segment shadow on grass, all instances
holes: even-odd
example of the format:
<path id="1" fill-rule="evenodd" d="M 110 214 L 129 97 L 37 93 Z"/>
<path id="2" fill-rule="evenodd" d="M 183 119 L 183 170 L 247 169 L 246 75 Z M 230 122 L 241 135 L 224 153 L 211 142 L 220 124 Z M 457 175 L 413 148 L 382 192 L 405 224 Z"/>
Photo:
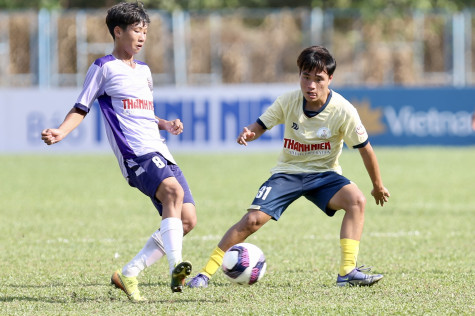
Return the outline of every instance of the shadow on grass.
<path id="1" fill-rule="evenodd" d="M 124 296 L 124 299 L 117 299 L 112 297 L 104 298 L 102 299 L 98 297 L 94 298 L 76 297 L 73 296 L 69 299 L 62 299 L 51 297 L 39 297 L 17 296 L 7 296 L 3 297 L 0 297 L 0 302 L 6 303 L 9 302 L 38 302 L 56 304 L 79 303 L 84 303 L 93 302 L 97 303 L 104 302 L 123 302 L 127 303 L 129 302 Z M 145 302 L 140 304 L 165 304 L 188 303 L 228 303 L 228 301 L 223 299 L 202 299 L 179 298 L 175 299 L 149 299 Z"/>
<path id="2" fill-rule="evenodd" d="M 58 284 L 52 284 L 26 285 L 20 284 L 21 285 L 16 284 L 3 286 L 6 288 L 39 288 L 37 289 L 44 288 L 67 287 L 95 287 L 100 286 L 111 285 L 108 283 L 99 283 L 79 284 L 74 284 L 56 283 Z"/>
<path id="3" fill-rule="evenodd" d="M 58 284 L 17 284 L 4 286 L 3 289 L 7 288 L 20 289 L 50 289 L 55 288 L 54 292 L 59 288 L 63 288 L 62 293 L 51 296 L 40 295 L 36 296 L 8 295 L 4 295 L 0 291 L 0 302 L 4 303 L 13 302 L 36 302 L 56 304 L 81 303 L 98 303 L 115 302 L 120 303 L 122 302 L 129 303 L 129 301 L 123 293 L 108 282 L 102 283 L 72 284 L 56 283 Z M 149 299 L 145 302 L 140 304 L 153 304 L 198 303 L 228 303 L 227 299 L 219 298 L 214 299 L 204 298 L 192 298 L 184 296 L 188 290 L 190 294 L 198 289 L 188 289 L 183 293 L 172 293 L 165 295 L 166 297 L 159 299 Z M 74 288 L 82 289 L 91 288 L 103 288 L 108 292 L 98 292 L 89 297 L 86 297 L 77 292 Z M 143 287 L 162 287 L 170 292 L 169 288 L 170 284 L 166 282 L 159 282 L 157 283 L 148 283 L 140 285 Z M 170 294 L 175 297 L 169 297 Z M 222 286 L 225 284 L 219 284 Z M 197 290 L 202 291 L 203 289 Z"/>

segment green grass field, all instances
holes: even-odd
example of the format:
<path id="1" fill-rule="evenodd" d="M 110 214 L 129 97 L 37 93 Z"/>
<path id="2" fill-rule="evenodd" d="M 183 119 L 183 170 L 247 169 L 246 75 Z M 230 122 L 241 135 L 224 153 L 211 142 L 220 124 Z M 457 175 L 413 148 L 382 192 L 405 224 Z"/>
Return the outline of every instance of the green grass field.
<path id="1" fill-rule="evenodd" d="M 330 219 L 304 198 L 296 201 L 278 222 L 270 222 L 246 241 L 259 245 L 266 255 L 268 264 L 267 273 L 261 282 L 251 287 L 240 287 L 230 284 L 219 271 L 207 289 L 188 289 L 180 294 L 170 293 L 166 259 L 145 270 L 139 279 L 142 293 L 149 301 L 143 304 L 130 304 L 125 295 L 109 285 L 111 273 L 132 258 L 159 225 L 160 219 L 149 200 L 138 191 L 129 187 L 123 179 L 113 155 L 93 156 L 0 156 L 0 315 L 339 315 L 475 315 L 475 247 L 475 195 L 474 176 L 475 148 L 429 148 L 420 149 L 410 148 L 376 148 L 385 184 L 392 195 L 389 203 L 382 208 L 375 205 L 370 195 L 370 182 L 358 153 L 354 151 L 344 151 L 341 161 L 345 175 L 358 184 L 368 198 L 365 228 L 360 249 L 359 263 L 373 266 L 376 273 L 384 273 L 385 279 L 370 288 L 338 288 L 334 285 L 339 265 L 339 228 L 343 214 L 339 212 Z M 224 232 L 242 216 L 277 158 L 277 153 L 239 154 L 175 154 L 176 158 L 188 179 L 197 203 L 199 224 L 184 240 L 184 258 L 194 263 L 195 272 L 200 269 Z"/>

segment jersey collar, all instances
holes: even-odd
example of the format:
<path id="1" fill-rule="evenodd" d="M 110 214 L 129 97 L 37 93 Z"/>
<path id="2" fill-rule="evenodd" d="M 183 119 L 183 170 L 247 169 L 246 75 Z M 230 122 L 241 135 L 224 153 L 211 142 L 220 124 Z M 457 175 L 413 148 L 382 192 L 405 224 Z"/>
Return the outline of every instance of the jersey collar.
<path id="1" fill-rule="evenodd" d="M 332 91 L 330 88 L 330 92 L 326 101 L 319 111 L 311 111 L 305 110 L 305 106 L 307 102 L 305 98 L 304 96 L 303 98 L 303 103 L 302 107 L 304 114 L 308 117 L 313 117 L 324 111 L 326 107 L 329 103 L 332 97 Z"/>

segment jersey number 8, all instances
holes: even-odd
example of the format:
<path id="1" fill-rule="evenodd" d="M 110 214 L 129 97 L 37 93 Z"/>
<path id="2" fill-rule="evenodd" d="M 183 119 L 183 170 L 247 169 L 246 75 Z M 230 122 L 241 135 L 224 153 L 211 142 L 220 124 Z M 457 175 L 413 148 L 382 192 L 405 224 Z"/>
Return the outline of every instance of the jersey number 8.
<path id="1" fill-rule="evenodd" d="M 152 160 L 158 168 L 164 168 L 165 166 L 165 165 L 161 159 L 157 156 L 154 156 L 152 159 Z"/>

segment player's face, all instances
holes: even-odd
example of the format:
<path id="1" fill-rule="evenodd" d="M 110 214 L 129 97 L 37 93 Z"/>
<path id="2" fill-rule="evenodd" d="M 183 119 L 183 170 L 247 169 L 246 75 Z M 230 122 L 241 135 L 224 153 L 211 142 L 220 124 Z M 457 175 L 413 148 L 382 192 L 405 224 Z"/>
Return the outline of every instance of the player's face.
<path id="1" fill-rule="evenodd" d="M 147 31 L 147 25 L 144 23 L 136 23 L 138 24 L 128 25 L 125 31 L 120 28 L 121 27 L 116 27 L 115 34 L 116 40 L 116 44 L 120 50 L 125 51 L 129 55 L 134 55 L 138 53 L 142 48 L 145 43 L 146 39 Z"/>
<path id="2" fill-rule="evenodd" d="M 319 106 L 323 105 L 326 101 L 329 93 L 329 86 L 333 76 L 328 76 L 328 74 L 324 71 L 317 73 L 316 70 L 302 70 L 300 76 L 300 85 L 303 95 L 306 100 L 308 105 L 312 105 Z"/>

